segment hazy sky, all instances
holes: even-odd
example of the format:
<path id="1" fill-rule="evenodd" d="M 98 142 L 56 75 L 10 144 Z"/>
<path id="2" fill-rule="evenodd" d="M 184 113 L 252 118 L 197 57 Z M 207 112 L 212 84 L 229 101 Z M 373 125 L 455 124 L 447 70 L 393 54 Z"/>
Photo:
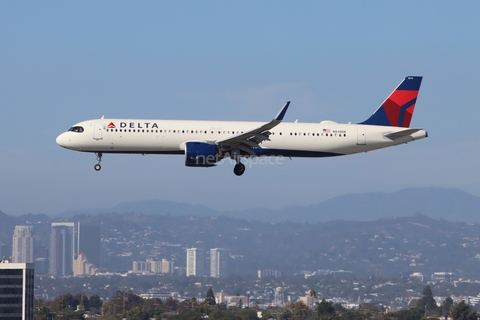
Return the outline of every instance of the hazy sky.
<path id="1" fill-rule="evenodd" d="M 380 191 L 391 192 L 404 188 L 430 186 L 459 188 L 480 197 L 480 26 L 479 1 L 183 1 L 2 1 L 0 8 L 0 210 L 8 214 L 42 213 L 55 214 L 71 209 L 110 207 L 122 202 L 161 199 L 207 205 L 218 210 L 241 209 L 256 207 L 278 208 L 293 204 L 312 204 L 344 193 Z M 358 155 L 319 159 L 287 159 L 280 165 L 252 165 L 241 178 L 233 174 L 233 166 L 227 162 L 213 168 L 187 168 L 183 156 L 104 155 L 101 172 L 94 172 L 95 155 L 65 150 L 55 144 L 55 137 L 77 122 L 100 117 L 129 118 L 237 120 L 269 121 L 287 100 L 293 101 L 284 121 L 317 122 L 324 120 L 361 122 L 369 116 L 404 77 L 418 74 L 424 77 L 411 126 L 425 128 L 431 137 L 414 143 Z"/>

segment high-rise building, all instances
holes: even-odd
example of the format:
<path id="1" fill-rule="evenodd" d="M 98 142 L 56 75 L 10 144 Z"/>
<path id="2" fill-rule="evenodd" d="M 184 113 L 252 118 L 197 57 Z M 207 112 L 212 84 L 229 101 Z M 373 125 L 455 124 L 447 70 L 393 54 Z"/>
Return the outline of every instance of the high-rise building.
<path id="1" fill-rule="evenodd" d="M 203 276 L 203 249 L 193 248 L 192 248 L 187 249 L 186 277 L 191 276 L 196 276 L 198 277 Z"/>
<path id="2" fill-rule="evenodd" d="M 78 248 L 75 252 L 75 257 L 82 253 L 88 259 L 89 263 L 93 264 L 97 268 L 101 268 L 101 230 L 100 226 L 91 225 L 87 225 L 82 222 L 78 223 L 77 231 L 78 241 L 75 243 L 78 243 Z"/>
<path id="3" fill-rule="evenodd" d="M 225 278 L 228 274 L 228 263 L 229 255 L 227 249 L 217 248 L 213 248 L 215 249 L 210 249 L 210 276 L 216 278 Z"/>
<path id="4" fill-rule="evenodd" d="M 92 275 L 96 274 L 97 270 L 97 269 L 94 265 L 89 262 L 87 256 L 82 253 L 80 253 L 77 258 L 77 259 L 74 260 L 73 269 L 73 275 L 75 276 Z"/>
<path id="5" fill-rule="evenodd" d="M 50 240 L 49 257 L 49 273 L 53 275 L 72 275 L 74 264 L 91 264 L 90 268 L 99 269 L 101 262 L 101 258 L 100 254 L 101 250 L 101 231 L 100 226 L 88 225 L 81 222 L 53 222 Z M 81 260 L 78 258 L 82 254 Z"/>
<path id="6" fill-rule="evenodd" d="M 34 320 L 34 263 L 10 263 L 4 259 L 0 263 L 0 319 L 19 320 Z"/>
<path id="7" fill-rule="evenodd" d="M 16 226 L 14 230 L 13 238 L 12 255 L 12 263 L 34 263 L 34 247 L 33 243 L 34 239 L 33 234 L 33 226 Z"/>
<path id="8" fill-rule="evenodd" d="M 162 259 L 161 263 L 162 265 L 162 273 L 165 273 L 172 274 L 174 269 L 174 263 L 173 261 L 169 261 L 165 259 Z"/>
<path id="9" fill-rule="evenodd" d="M 281 276 L 281 272 L 278 270 L 273 270 L 269 269 L 267 270 L 263 269 L 265 270 L 258 270 L 258 278 L 262 279 L 268 277 L 270 277 L 277 278 Z"/>
<path id="10" fill-rule="evenodd" d="M 52 226 L 50 238 L 49 261 L 49 274 L 62 276 L 71 275 L 73 272 L 74 247 L 72 243 L 74 240 L 72 233 L 74 229 L 72 222 L 72 226 L 62 224 L 52 223 Z"/>
<path id="11" fill-rule="evenodd" d="M 165 259 L 163 259 L 160 261 L 149 259 L 145 261 L 133 261 L 132 266 L 132 273 L 141 273 L 146 274 L 150 273 L 154 274 L 169 273 L 173 273 L 173 261 L 169 261 Z"/>

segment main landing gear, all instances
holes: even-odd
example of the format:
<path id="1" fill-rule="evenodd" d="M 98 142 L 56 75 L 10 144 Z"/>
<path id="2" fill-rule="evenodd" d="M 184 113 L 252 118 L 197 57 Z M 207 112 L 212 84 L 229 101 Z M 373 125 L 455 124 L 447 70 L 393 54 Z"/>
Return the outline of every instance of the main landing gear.
<path id="1" fill-rule="evenodd" d="M 240 176 L 245 172 L 245 165 L 243 164 L 239 161 L 238 161 L 234 168 L 234 171 L 235 175 Z"/>
<path id="2" fill-rule="evenodd" d="M 97 155 L 97 164 L 94 165 L 94 169 L 97 171 L 100 171 L 101 170 L 101 166 L 100 163 L 102 159 L 103 154 L 100 152 L 95 154 Z"/>

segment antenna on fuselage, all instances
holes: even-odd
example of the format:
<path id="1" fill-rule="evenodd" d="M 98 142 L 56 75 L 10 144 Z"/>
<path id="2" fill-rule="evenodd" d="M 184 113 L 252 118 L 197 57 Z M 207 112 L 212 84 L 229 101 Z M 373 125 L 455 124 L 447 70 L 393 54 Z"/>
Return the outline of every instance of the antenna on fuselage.
<path id="1" fill-rule="evenodd" d="M 104 119 L 104 115 L 102 115 L 101 119 Z"/>

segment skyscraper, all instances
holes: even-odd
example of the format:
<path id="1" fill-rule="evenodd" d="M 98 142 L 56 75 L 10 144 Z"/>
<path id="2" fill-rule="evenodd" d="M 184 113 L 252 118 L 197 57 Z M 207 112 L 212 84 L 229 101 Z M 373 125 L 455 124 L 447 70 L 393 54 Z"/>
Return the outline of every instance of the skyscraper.
<path id="1" fill-rule="evenodd" d="M 189 248 L 191 249 L 187 249 L 187 257 L 186 276 L 196 276 L 198 277 L 203 276 L 203 249 L 193 248 Z"/>
<path id="2" fill-rule="evenodd" d="M 73 229 L 73 222 L 71 227 L 67 225 L 52 223 L 52 226 L 50 238 L 49 263 L 49 274 L 63 276 L 73 274 L 73 244 L 74 238 L 72 234 Z"/>
<path id="3" fill-rule="evenodd" d="M 92 264 L 97 268 L 101 268 L 101 231 L 100 226 L 88 225 L 82 222 L 78 222 L 78 229 L 77 233 L 78 237 L 78 249 L 75 253 L 75 260 L 79 254 L 83 254 L 88 260 Z"/>
<path id="4" fill-rule="evenodd" d="M 7 261 L 0 261 L 0 319 L 30 320 L 34 320 L 34 263 L 10 263 Z"/>
<path id="5" fill-rule="evenodd" d="M 229 257 L 227 249 L 217 248 L 213 248 L 215 249 L 210 249 L 210 276 L 216 278 L 225 278 L 228 274 L 228 259 Z"/>
<path id="6" fill-rule="evenodd" d="M 12 263 L 33 263 L 34 259 L 33 248 L 34 248 L 33 241 L 33 226 L 16 226 L 14 230 L 13 238 L 12 255 Z"/>

